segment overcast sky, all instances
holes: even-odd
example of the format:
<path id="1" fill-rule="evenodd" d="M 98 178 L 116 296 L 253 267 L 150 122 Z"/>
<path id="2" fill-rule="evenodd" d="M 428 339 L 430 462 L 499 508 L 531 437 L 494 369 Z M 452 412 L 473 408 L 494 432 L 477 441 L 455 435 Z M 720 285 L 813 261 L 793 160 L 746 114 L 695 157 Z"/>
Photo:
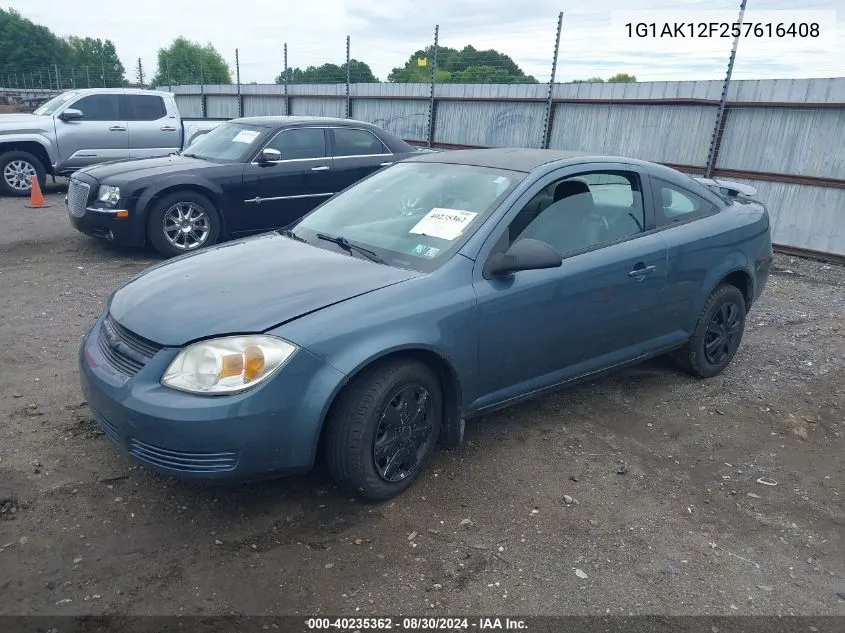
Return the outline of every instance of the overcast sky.
<path id="1" fill-rule="evenodd" d="M 212 42 L 234 69 L 234 49 L 239 48 L 242 82 L 272 82 L 282 67 L 282 44 L 287 41 L 290 67 L 344 62 L 346 34 L 351 36 L 352 57 L 367 62 L 382 81 L 394 66 L 401 66 L 414 51 L 431 43 L 435 24 L 440 24 L 440 44 L 453 47 L 494 48 L 511 56 L 528 73 L 545 82 L 550 76 L 558 11 L 565 11 L 556 79 L 560 81 L 625 72 L 635 74 L 640 81 L 668 80 L 723 79 L 733 40 L 716 38 L 707 40 L 630 39 L 623 25 L 630 16 L 614 16 L 613 11 L 637 9 L 643 12 L 637 21 L 652 22 L 661 15 L 670 20 L 699 21 L 702 16 L 691 11 L 721 10 L 717 18 L 735 19 L 740 0 L 588 0 L 325 0 L 144 0 L 131 9 L 128 0 L 0 0 L 0 6 L 13 7 L 34 22 L 46 25 L 57 34 L 113 39 L 130 78 L 140 56 L 147 78 L 153 75 L 157 50 L 181 35 L 202 43 Z M 792 41 L 740 41 L 734 79 L 845 76 L 845 0 L 748 0 L 746 22 L 754 11 L 793 10 L 836 10 L 835 23 L 823 14 L 822 40 L 796 39 Z M 774 17 L 780 21 L 803 18 L 795 13 Z"/>

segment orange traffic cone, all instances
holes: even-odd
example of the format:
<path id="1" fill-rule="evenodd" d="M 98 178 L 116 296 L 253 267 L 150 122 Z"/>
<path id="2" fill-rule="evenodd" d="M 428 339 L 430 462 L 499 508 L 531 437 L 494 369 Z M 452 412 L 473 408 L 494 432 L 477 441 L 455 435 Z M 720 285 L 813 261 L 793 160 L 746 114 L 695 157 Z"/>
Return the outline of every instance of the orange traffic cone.
<path id="1" fill-rule="evenodd" d="M 31 186 L 30 203 L 26 206 L 29 208 L 46 208 L 52 206 L 45 203 L 45 199 L 41 190 L 37 175 L 33 175 L 31 178 Z"/>

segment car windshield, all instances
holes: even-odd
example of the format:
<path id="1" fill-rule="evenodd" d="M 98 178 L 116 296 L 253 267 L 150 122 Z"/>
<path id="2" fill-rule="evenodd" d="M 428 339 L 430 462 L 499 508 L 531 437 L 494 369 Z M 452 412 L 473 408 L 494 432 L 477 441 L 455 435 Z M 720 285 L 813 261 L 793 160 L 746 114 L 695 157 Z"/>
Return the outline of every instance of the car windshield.
<path id="1" fill-rule="evenodd" d="M 329 200 L 299 221 L 291 230 L 295 236 L 306 239 L 309 243 L 326 248 L 337 248 L 326 237 L 343 238 L 353 245 L 368 249 L 390 265 L 427 272 L 435 269 L 447 261 L 466 240 L 524 177 L 523 173 L 473 166 L 441 163 L 403 162 L 387 168 L 349 188 Z"/>
<path id="2" fill-rule="evenodd" d="M 71 99 L 77 96 L 77 93 L 73 92 L 65 92 L 51 99 L 32 112 L 36 115 L 49 116 L 54 114 L 61 106 Z"/>
<path id="3" fill-rule="evenodd" d="M 200 158 L 216 162 L 240 162 L 246 157 L 256 142 L 267 130 L 263 127 L 227 122 L 216 127 L 207 133 L 200 136 L 181 153 L 186 156 Z"/>

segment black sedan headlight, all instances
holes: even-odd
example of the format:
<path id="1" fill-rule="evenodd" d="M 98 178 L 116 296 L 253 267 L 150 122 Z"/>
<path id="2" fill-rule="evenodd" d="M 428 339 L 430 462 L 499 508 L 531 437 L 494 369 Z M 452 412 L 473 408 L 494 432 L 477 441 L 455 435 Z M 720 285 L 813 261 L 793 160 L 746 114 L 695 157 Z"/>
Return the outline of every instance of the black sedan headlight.
<path id="1" fill-rule="evenodd" d="M 120 190 L 118 186 L 100 185 L 97 196 L 97 201 L 100 202 L 111 205 L 116 205 L 120 198 Z"/>

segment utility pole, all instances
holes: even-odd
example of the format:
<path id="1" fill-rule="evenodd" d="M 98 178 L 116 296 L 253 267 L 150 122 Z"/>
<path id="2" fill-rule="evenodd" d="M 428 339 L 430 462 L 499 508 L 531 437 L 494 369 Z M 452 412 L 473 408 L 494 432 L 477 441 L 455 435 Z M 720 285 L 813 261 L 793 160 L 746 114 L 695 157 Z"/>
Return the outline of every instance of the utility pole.
<path id="1" fill-rule="evenodd" d="M 346 88 L 345 86 L 346 94 L 346 110 L 345 117 L 350 119 L 351 115 L 350 83 L 350 36 L 347 34 L 346 41 Z"/>
<path id="2" fill-rule="evenodd" d="M 237 88 L 237 98 L 238 116 L 243 118 L 243 103 L 241 93 L 240 71 L 239 62 L 239 52 L 237 48 L 235 50 L 236 76 Z"/>
<path id="3" fill-rule="evenodd" d="M 724 128 L 726 104 L 730 82 L 739 40 L 739 32 L 734 39 L 718 108 L 716 120 L 708 154 L 704 177 L 710 179 L 716 162 Z M 738 23 L 742 25 L 747 0 L 741 0 Z"/>
<path id="4" fill-rule="evenodd" d="M 284 68 L 283 72 L 284 84 L 284 95 L 285 111 L 285 115 L 290 115 L 290 106 L 288 90 L 288 80 L 289 82 L 288 73 L 289 75 L 288 66 L 288 51 L 287 44 L 285 41 L 283 51 L 284 49 Z"/>
<path id="5" fill-rule="evenodd" d="M 554 55 L 548 89 L 545 117 L 544 128 L 541 148 L 548 149 L 550 144 L 550 140 L 553 117 L 553 93 L 559 48 L 562 26 L 563 12 L 561 11 L 558 17 L 556 36 L 554 51 Z"/>
<path id="6" fill-rule="evenodd" d="M 142 63 L 141 58 L 138 58 L 137 65 L 137 74 L 139 85 L 143 88 L 145 87 L 144 80 L 144 75 Z"/>
<path id="7" fill-rule="evenodd" d="M 437 65 L 437 60 L 439 44 L 439 25 L 435 25 L 433 52 L 432 71 L 430 87 L 428 124 L 427 135 L 427 145 L 430 149 L 433 144 L 434 140 L 436 113 L 435 92 Z"/>

